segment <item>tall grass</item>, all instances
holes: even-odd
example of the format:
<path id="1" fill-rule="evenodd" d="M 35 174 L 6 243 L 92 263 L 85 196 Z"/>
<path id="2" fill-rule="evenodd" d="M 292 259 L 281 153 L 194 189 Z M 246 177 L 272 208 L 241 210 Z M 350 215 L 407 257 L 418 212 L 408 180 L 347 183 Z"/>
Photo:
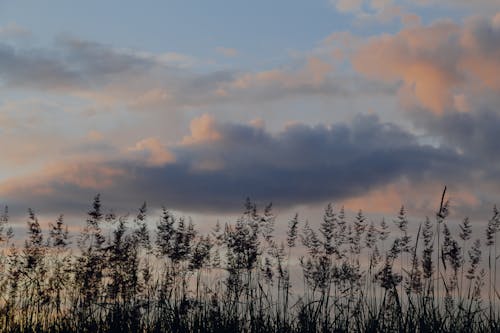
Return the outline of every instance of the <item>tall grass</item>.
<path id="1" fill-rule="evenodd" d="M 271 204 L 260 210 L 249 199 L 245 203 L 243 213 L 236 221 L 222 226 L 218 223 L 208 235 L 199 234 L 191 220 L 175 216 L 165 207 L 159 217 L 147 217 L 146 204 L 142 205 L 135 216 L 119 216 L 103 211 L 99 194 L 95 197 L 80 234 L 71 236 L 61 214 L 44 234 L 35 212 L 28 210 L 27 235 L 23 245 L 14 239 L 7 208 L 0 217 L 0 332 L 349 332 L 480 332 L 500 330 L 496 268 L 498 259 L 497 236 L 500 226 L 500 215 L 496 207 L 483 235 L 473 235 L 470 222 L 467 218 L 455 229 L 448 222 L 449 205 L 444 192 L 435 216 L 419 222 L 410 221 L 403 206 L 392 223 L 371 221 L 360 211 L 350 220 L 342 207 L 336 210 L 330 203 L 325 209 L 323 218 L 317 229 L 297 214 L 290 219 L 286 236 L 274 235 L 275 219 Z M 156 225 L 150 229 L 147 221 L 155 221 Z"/>

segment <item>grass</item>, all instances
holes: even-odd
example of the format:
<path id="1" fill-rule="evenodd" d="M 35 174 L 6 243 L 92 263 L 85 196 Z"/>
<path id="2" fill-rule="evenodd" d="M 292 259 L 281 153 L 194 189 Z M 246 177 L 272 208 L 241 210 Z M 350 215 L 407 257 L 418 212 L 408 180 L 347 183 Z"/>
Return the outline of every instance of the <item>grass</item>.
<path id="1" fill-rule="evenodd" d="M 235 222 L 221 226 L 217 224 L 209 234 L 201 235 L 190 220 L 176 217 L 164 208 L 151 231 L 146 223 L 147 205 L 142 206 L 135 217 L 121 216 L 103 212 L 99 195 L 95 197 L 81 233 L 71 236 L 61 215 L 44 234 L 35 213 L 30 209 L 27 221 L 27 236 L 22 247 L 14 241 L 7 210 L 0 217 L 0 332 L 469 332 L 500 332 L 496 268 L 498 259 L 497 236 L 500 226 L 500 215 L 496 207 L 482 237 L 474 237 L 469 219 L 464 219 L 455 233 L 448 224 L 449 205 L 444 190 L 436 216 L 423 220 L 415 234 L 408 231 L 409 222 L 403 206 L 392 223 L 369 221 L 361 211 L 350 221 L 342 208 L 337 210 L 328 204 L 318 230 L 295 215 L 289 222 L 286 239 L 274 236 L 275 217 L 270 204 L 261 211 L 250 200 L 246 201 L 243 213 Z"/>

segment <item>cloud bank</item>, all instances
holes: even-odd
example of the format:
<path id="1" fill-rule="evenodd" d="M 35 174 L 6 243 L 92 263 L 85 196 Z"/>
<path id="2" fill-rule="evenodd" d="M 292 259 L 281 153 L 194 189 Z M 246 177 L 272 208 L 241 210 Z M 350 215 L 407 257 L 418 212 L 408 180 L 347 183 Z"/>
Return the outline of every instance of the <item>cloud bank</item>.
<path id="1" fill-rule="evenodd" d="M 225 67 L 202 67 L 203 60 L 173 52 L 156 54 L 67 37 L 60 37 L 52 48 L 28 48 L 0 42 L 0 76 L 5 95 L 14 92 L 22 97 L 0 105 L 0 132 L 6 167 L 0 168 L 0 201 L 23 210 L 30 206 L 50 211 L 86 209 L 89 200 L 98 192 L 115 208 L 133 208 L 146 199 L 154 206 L 163 205 L 191 212 L 215 212 L 239 210 L 242 200 L 248 196 L 261 201 L 272 201 L 283 207 L 332 201 L 358 202 L 367 197 L 372 206 L 389 207 L 389 200 L 411 191 L 425 194 L 444 184 L 457 184 L 457 196 L 465 205 L 480 206 L 499 198 L 495 188 L 500 182 L 497 141 L 500 125 L 500 13 L 489 17 L 472 17 L 460 22 L 443 19 L 424 25 L 418 20 L 396 32 L 365 37 L 346 32 L 336 32 L 308 52 L 297 53 L 288 63 L 246 71 Z M 348 2 L 338 1 L 334 5 L 344 12 L 362 14 L 368 8 L 370 13 L 378 15 L 400 4 L 393 1 Z M 275 122 L 289 124 L 280 130 L 266 128 L 265 123 L 275 117 Z M 319 118 L 309 117 L 314 104 L 322 104 L 324 112 Z M 239 55 L 235 49 L 213 47 L 215 51 L 230 57 Z M 333 104 L 338 98 L 349 102 L 346 111 Z M 394 110 L 385 110 L 374 97 L 388 102 Z M 410 12 L 401 9 L 390 12 L 401 18 Z M 359 101 L 364 115 L 350 107 Z M 299 122 L 291 116 L 292 111 L 302 114 Z M 244 122 L 246 111 L 251 114 L 252 123 Z"/>
<path id="2" fill-rule="evenodd" d="M 239 210 L 242 200 L 248 196 L 265 201 L 274 201 L 278 206 L 346 199 L 366 193 L 375 188 L 403 178 L 415 182 L 461 176 L 465 171 L 455 167 L 464 164 L 464 159 L 451 150 L 420 144 L 415 136 L 392 124 L 383 122 L 377 116 L 358 116 L 350 123 L 339 123 L 328 126 L 320 125 L 314 127 L 298 124 L 290 125 L 277 134 L 270 133 L 260 126 L 229 123 L 217 123 L 207 115 L 194 120 L 191 127 L 192 133 L 181 142 L 166 149 L 162 144 L 155 140 L 143 140 L 131 149 L 135 152 L 146 150 L 147 156 L 142 159 L 120 159 L 63 163 L 27 177 L 11 179 L 0 184 L 0 196 L 15 206 L 34 204 L 44 208 L 57 211 L 61 207 L 78 207 L 85 204 L 97 191 L 108 195 L 117 207 L 133 207 L 143 200 L 191 211 L 210 211 Z"/>

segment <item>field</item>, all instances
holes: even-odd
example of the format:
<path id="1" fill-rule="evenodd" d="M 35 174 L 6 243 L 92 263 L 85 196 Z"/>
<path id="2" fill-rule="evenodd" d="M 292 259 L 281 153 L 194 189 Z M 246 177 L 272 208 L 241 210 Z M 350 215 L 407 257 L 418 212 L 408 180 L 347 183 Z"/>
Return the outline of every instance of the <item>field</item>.
<path id="1" fill-rule="evenodd" d="M 470 222 L 466 217 L 454 234 L 447 223 L 449 204 L 444 197 L 435 216 L 424 219 L 415 235 L 408 232 L 408 220 L 404 206 L 392 221 L 369 222 L 361 210 L 353 219 L 347 219 L 343 208 L 326 207 L 318 231 L 296 215 L 290 219 L 286 238 L 273 235 L 275 218 L 270 204 L 261 211 L 250 200 L 246 201 L 243 213 L 234 223 L 214 226 L 213 231 L 206 235 L 199 234 L 191 221 L 174 216 L 165 208 L 150 231 L 145 203 L 133 218 L 103 212 L 99 194 L 94 200 L 81 233 L 71 237 L 61 215 L 45 235 L 34 212 L 30 210 L 27 222 L 28 234 L 23 246 L 15 242 L 6 209 L 1 219 L 2 263 L 0 291 L 0 332 L 283 332 L 482 332 L 499 330 L 497 279 L 497 236 L 500 226 L 500 215 L 496 207 L 484 233 L 473 236 Z M 300 283 L 291 284 L 293 272 L 300 273 Z"/>

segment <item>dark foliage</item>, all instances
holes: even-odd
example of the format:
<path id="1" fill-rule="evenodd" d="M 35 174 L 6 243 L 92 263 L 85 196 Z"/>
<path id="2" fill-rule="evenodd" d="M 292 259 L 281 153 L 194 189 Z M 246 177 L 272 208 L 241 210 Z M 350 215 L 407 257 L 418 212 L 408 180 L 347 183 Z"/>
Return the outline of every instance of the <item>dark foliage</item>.
<path id="1" fill-rule="evenodd" d="M 327 205 L 317 230 L 308 222 L 302 222 L 297 214 L 289 221 L 287 234 L 282 237 L 274 236 L 275 218 L 270 204 L 261 211 L 247 198 L 242 215 L 233 223 L 218 224 L 208 236 L 200 234 L 191 220 L 176 216 L 164 207 L 153 231 L 148 227 L 155 218 L 148 217 L 145 203 L 132 218 L 104 211 L 99 194 L 95 197 L 82 230 L 77 237 L 71 237 L 62 215 L 44 233 L 34 211 L 29 210 L 27 222 L 28 232 L 23 244 L 14 240 L 7 209 L 0 215 L 0 332 L 353 332 L 483 332 L 500 330 L 496 268 L 499 257 L 496 244 L 500 223 L 500 215 L 495 207 L 486 227 L 483 241 L 473 238 L 471 223 L 467 218 L 458 226 L 456 238 L 448 220 L 449 206 L 444 193 L 434 222 L 427 217 L 415 233 L 410 235 L 411 223 L 404 206 L 397 213 L 392 230 L 383 219 L 379 224 L 371 221 L 360 211 L 349 221 L 342 206 L 337 212 L 332 204 Z M 72 238 L 77 240 L 74 248 Z"/>

